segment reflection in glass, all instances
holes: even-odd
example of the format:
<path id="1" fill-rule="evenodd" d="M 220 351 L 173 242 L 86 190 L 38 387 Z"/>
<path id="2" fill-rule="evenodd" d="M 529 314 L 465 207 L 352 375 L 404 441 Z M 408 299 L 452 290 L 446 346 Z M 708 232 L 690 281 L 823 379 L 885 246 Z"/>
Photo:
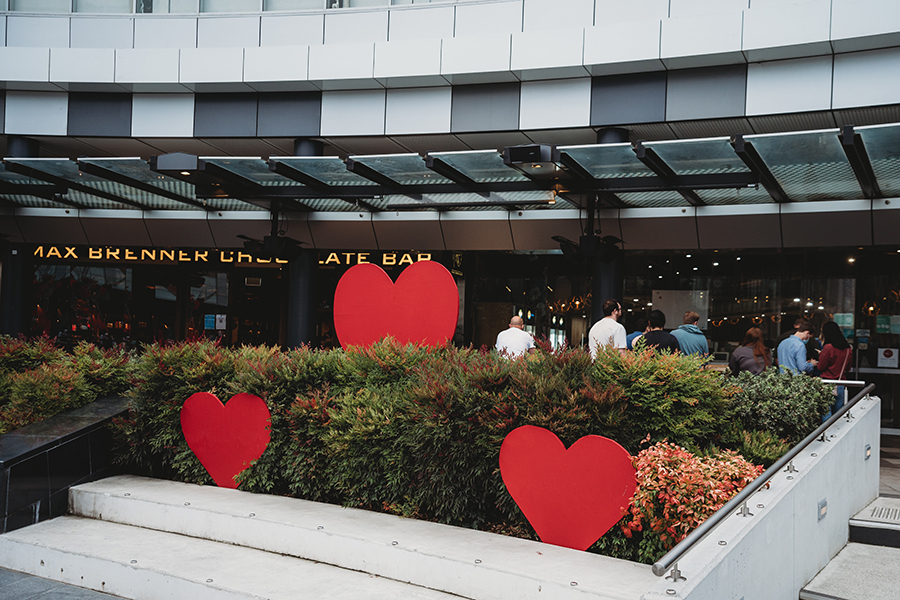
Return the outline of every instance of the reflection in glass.
<path id="1" fill-rule="evenodd" d="M 34 305 L 29 335 L 45 335 L 55 338 L 62 346 L 70 348 L 80 341 L 87 341 L 109 347 L 117 343 L 131 343 L 131 314 L 132 270 L 128 268 L 52 265 L 40 264 L 35 267 L 33 283 Z"/>

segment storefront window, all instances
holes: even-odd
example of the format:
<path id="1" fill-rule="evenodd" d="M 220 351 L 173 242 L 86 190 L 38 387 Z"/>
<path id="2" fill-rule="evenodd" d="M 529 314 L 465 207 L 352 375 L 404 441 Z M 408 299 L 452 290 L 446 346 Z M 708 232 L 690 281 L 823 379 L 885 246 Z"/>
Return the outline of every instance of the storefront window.
<path id="1" fill-rule="evenodd" d="M 132 270 L 128 268 L 56 265 L 42 265 L 36 267 L 34 276 L 33 291 L 35 301 L 32 317 L 30 335 L 45 335 L 55 338 L 63 345 L 70 346 L 82 340 L 109 346 L 116 343 L 127 342 L 131 340 L 131 312 Z"/>

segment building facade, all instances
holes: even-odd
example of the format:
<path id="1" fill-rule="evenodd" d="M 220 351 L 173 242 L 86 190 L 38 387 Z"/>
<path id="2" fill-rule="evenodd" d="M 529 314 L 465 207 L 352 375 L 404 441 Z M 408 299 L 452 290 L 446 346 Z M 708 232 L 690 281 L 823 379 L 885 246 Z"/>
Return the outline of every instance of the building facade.
<path id="1" fill-rule="evenodd" d="M 435 2 L 341 0 L 0 0 L 0 151 L 0 233 L 3 243 L 0 325 L 6 333 L 47 334 L 65 341 L 144 342 L 204 335 L 227 343 L 334 344 L 329 304 L 339 275 L 356 262 L 377 262 L 394 277 L 414 260 L 439 260 L 457 277 L 462 305 L 456 343 L 489 345 L 513 313 L 552 344 L 581 344 L 603 298 L 621 298 L 629 328 L 652 307 L 664 308 L 674 328 L 684 308 L 697 309 L 714 352 L 728 353 L 754 325 L 774 339 L 798 317 L 834 318 L 856 342 L 859 377 L 879 379 L 889 400 L 898 365 L 883 350 L 900 348 L 900 157 L 900 4 L 886 0 L 817 0 L 793 3 L 773 0 L 466 0 Z M 900 416 L 886 400 L 886 419 L 896 423 Z"/>

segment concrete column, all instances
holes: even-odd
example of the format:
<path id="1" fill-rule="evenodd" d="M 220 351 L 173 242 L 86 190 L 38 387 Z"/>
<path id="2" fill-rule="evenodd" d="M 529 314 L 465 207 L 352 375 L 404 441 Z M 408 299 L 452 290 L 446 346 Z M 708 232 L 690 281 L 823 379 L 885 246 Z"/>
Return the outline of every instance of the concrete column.
<path id="1" fill-rule="evenodd" d="M 592 292 L 592 308 L 591 312 L 592 324 L 603 317 L 602 306 L 605 301 L 613 298 L 622 303 L 624 287 L 623 258 L 620 251 L 610 262 L 605 262 L 595 259 L 593 265 Z M 597 143 L 602 144 L 629 142 L 629 131 L 624 128 L 609 127 L 598 130 L 597 135 Z"/>
<path id="2" fill-rule="evenodd" d="M 593 266 L 592 291 L 591 324 L 603 318 L 602 305 L 606 300 L 614 298 L 624 305 L 623 298 L 624 284 L 623 259 L 620 252 L 611 262 L 607 263 L 595 260 Z"/>
<path id="3" fill-rule="evenodd" d="M 317 341 L 318 269 L 317 256 L 315 249 L 304 249 L 298 258 L 291 262 L 288 269 L 288 300 L 286 346 L 293 349 L 303 344 L 315 345 Z M 294 156 L 322 156 L 324 148 L 324 143 L 306 138 L 297 138 L 294 143 Z"/>

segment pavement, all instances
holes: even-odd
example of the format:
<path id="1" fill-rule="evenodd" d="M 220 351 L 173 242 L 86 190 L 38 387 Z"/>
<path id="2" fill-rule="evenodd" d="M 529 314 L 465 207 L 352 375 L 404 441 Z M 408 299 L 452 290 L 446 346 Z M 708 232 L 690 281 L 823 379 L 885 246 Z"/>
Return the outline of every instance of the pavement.
<path id="1" fill-rule="evenodd" d="M 890 434 L 883 433 L 881 437 L 880 452 L 880 484 L 879 495 L 885 497 L 900 498 L 900 435 Z"/>
<path id="2" fill-rule="evenodd" d="M 119 597 L 5 569 L 0 567 L 0 600 L 106 600 Z M 880 497 L 900 498 L 900 436 L 896 430 L 892 430 L 888 433 L 882 433 L 880 452 L 880 488 L 879 493 Z M 871 551 L 870 548 L 859 548 L 857 544 L 850 544 L 843 555 Z M 899 550 L 896 558 L 900 559 Z"/>

